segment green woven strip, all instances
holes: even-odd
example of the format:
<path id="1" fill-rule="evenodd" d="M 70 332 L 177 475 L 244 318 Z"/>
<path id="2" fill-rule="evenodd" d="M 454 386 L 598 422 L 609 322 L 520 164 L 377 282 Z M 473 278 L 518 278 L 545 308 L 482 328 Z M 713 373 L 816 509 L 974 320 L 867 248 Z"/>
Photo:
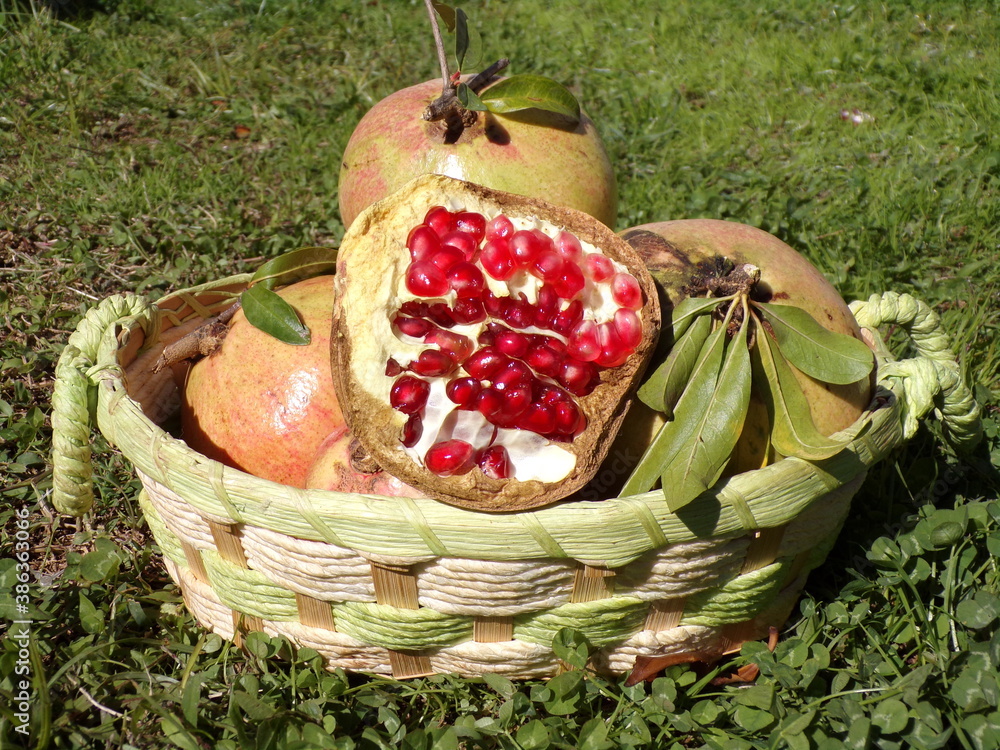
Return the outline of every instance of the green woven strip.
<path id="1" fill-rule="evenodd" d="M 550 646 L 557 632 L 563 628 L 572 628 L 584 634 L 593 647 L 602 647 L 625 640 L 641 629 L 648 613 L 649 603 L 632 597 L 614 597 L 583 603 L 567 604 L 538 613 L 525 614 L 514 618 L 514 635 L 516 639 L 544 646 Z"/>
<path id="2" fill-rule="evenodd" d="M 295 597 L 293 593 L 268 581 L 261 573 L 247 569 L 222 559 L 215 550 L 202 550 L 202 558 L 213 589 L 221 602 L 235 611 L 269 620 L 296 620 L 298 616 Z"/>
<path id="3" fill-rule="evenodd" d="M 393 650 L 408 651 L 442 647 L 469 640 L 473 637 L 473 618 L 443 614 L 429 608 L 405 609 L 365 602 L 343 602 L 333 605 L 334 615 L 338 630 L 363 642 Z"/>
<path id="4" fill-rule="evenodd" d="M 417 505 L 412 499 L 403 497 L 399 502 L 400 508 L 416 531 L 432 553 L 439 556 L 446 557 L 450 556 L 448 550 L 436 535 Z"/>
<path id="5" fill-rule="evenodd" d="M 756 571 L 736 577 L 723 586 L 693 595 L 687 601 L 680 625 L 695 625 L 711 627 L 742 622 L 753 618 L 769 603 L 785 583 L 790 562 L 785 559 Z"/>
<path id="6" fill-rule="evenodd" d="M 150 500 L 144 488 L 139 494 L 138 499 L 144 515 L 151 530 L 155 541 L 164 555 L 177 565 L 187 567 L 188 563 L 179 539 L 164 523 L 156 508 Z"/>

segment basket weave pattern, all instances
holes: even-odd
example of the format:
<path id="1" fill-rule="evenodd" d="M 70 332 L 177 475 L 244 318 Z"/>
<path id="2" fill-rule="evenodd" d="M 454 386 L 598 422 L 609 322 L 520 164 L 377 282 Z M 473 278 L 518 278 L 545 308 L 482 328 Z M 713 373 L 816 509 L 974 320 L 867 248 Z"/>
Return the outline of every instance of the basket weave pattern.
<path id="1" fill-rule="evenodd" d="M 902 324 L 926 328 L 918 359 L 896 362 L 871 339 L 879 357 L 880 385 L 860 435 L 842 453 L 818 464 L 792 459 L 724 480 L 676 515 L 667 510 L 660 491 L 599 502 L 570 502 L 530 512 L 495 515 L 464 510 L 427 499 L 390 498 L 298 489 L 262 480 L 205 458 L 158 426 L 178 408 L 175 375 L 151 370 L 162 348 L 229 304 L 248 279 L 235 277 L 171 295 L 152 306 L 132 296 L 112 298 L 80 325 L 60 363 L 54 405 L 62 438 L 54 456 L 57 508 L 80 513 L 90 504 L 86 409 L 76 408 L 97 388 L 97 427 L 134 465 L 144 487 L 140 499 L 147 521 L 191 612 L 201 624 L 233 640 L 252 629 L 283 636 L 323 654 L 331 667 L 404 677 L 441 672 L 536 677 L 556 674 L 561 666 L 552 649 L 553 637 L 566 626 L 583 633 L 594 648 L 593 667 L 612 674 L 628 671 L 638 655 L 723 654 L 785 622 L 810 571 L 826 558 L 868 467 L 899 445 L 927 410 L 935 407 L 956 437 L 976 432 L 976 407 L 949 364 L 950 353 L 920 304 L 897 296 L 895 313 L 887 294 L 854 310 L 873 327 L 904 316 L 899 305 L 919 311 Z"/>

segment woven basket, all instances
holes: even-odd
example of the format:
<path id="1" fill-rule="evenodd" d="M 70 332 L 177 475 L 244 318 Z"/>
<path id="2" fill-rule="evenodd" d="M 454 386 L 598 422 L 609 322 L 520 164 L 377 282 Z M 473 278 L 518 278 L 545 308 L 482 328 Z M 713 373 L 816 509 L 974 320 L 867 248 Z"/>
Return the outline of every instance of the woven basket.
<path id="1" fill-rule="evenodd" d="M 229 305 L 250 279 L 245 274 L 176 293 L 152 304 L 134 294 L 110 297 L 86 314 L 58 362 L 53 403 L 54 506 L 61 512 L 80 515 L 91 506 L 90 422 L 133 464 L 143 484 L 140 505 L 190 610 L 201 624 L 229 639 L 257 629 L 322 652 L 330 667 L 404 677 L 447 672 L 470 676 L 493 672 L 516 678 L 551 676 L 562 668 L 551 646 L 558 631 L 570 627 L 586 636 L 594 650 L 591 667 L 607 674 L 628 672 L 638 656 L 722 655 L 784 623 L 803 586 L 807 573 L 822 562 L 835 539 L 867 469 L 910 436 L 926 413 L 934 408 L 955 445 L 974 442 L 978 428 L 978 407 L 963 383 L 936 314 L 906 295 L 884 294 L 852 307 L 862 327 L 896 324 L 908 332 L 917 357 L 896 362 L 874 334 L 867 336 L 878 358 L 879 386 L 865 418 L 871 425 L 837 456 L 817 464 L 791 458 L 723 481 L 676 514 L 669 512 L 660 491 L 597 502 L 569 502 L 530 512 L 485 515 L 427 499 L 392 498 L 298 489 L 263 480 L 205 458 L 159 427 L 178 409 L 178 389 L 169 370 L 154 375 L 152 366 L 164 347 Z"/>

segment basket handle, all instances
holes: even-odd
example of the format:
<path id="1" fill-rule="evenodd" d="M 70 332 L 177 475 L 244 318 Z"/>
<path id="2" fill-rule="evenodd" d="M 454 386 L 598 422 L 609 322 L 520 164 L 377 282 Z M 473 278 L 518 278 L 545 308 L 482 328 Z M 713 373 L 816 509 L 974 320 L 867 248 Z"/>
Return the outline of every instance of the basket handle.
<path id="1" fill-rule="evenodd" d="M 850 307 L 860 327 L 873 330 L 885 325 L 899 325 L 905 330 L 917 352 L 916 357 L 896 361 L 879 351 L 879 377 L 895 379 L 903 388 L 904 435 L 908 440 L 916 432 L 919 420 L 933 408 L 944 429 L 946 439 L 957 451 L 968 451 L 978 443 L 982 436 L 979 404 L 963 380 L 959 365 L 951 348 L 950 338 L 943 329 L 940 317 L 925 303 L 907 294 L 886 292 L 872 295 L 867 301 L 852 301 Z M 881 339 L 876 336 L 876 346 L 881 345 Z"/>
<path id="2" fill-rule="evenodd" d="M 93 501 L 91 453 L 91 431 L 100 372 L 107 368 L 105 363 L 96 363 L 101 343 L 108 332 L 113 332 L 125 318 L 139 317 L 145 330 L 152 319 L 153 308 L 145 298 L 132 294 L 108 297 L 86 313 L 69 339 L 57 362 L 52 400 L 52 448 L 51 461 L 53 477 L 52 505 L 61 513 L 80 517 L 89 510 Z"/>

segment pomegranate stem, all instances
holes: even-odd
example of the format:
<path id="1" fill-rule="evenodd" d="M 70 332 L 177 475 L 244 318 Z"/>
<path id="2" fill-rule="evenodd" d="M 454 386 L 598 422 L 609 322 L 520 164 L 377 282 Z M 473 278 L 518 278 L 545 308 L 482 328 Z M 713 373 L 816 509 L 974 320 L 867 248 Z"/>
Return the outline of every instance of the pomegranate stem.
<path id="1" fill-rule="evenodd" d="M 445 50 L 443 41 L 432 0 L 425 0 L 425 5 L 429 15 L 436 49 L 441 72 L 443 85 L 442 94 L 443 97 L 455 91 L 455 85 L 451 82 L 447 59 L 447 54 Z"/>

